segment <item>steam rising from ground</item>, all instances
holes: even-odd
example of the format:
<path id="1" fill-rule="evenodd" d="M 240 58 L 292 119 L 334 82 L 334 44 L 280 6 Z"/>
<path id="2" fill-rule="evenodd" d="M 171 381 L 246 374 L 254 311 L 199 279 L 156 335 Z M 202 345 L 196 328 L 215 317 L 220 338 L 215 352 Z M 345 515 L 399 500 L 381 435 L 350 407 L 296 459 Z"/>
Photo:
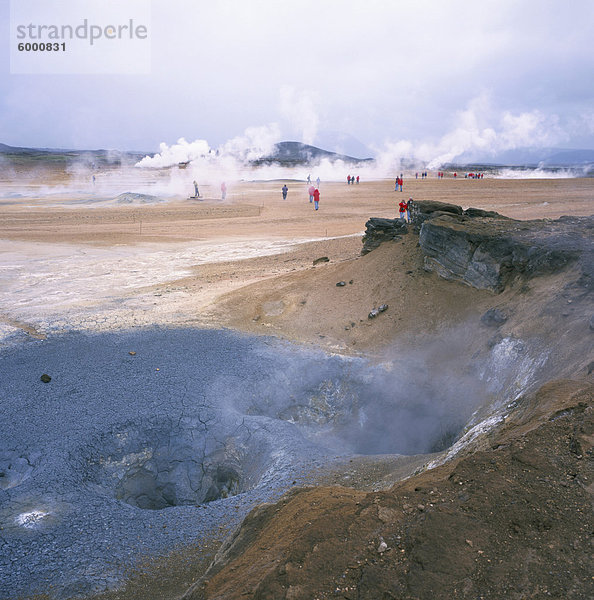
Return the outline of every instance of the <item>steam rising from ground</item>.
<path id="1" fill-rule="evenodd" d="M 568 134 L 560 125 L 557 115 L 546 115 L 538 110 L 515 114 L 510 111 L 498 111 L 493 108 L 488 94 L 484 92 L 469 102 L 465 109 L 457 112 L 451 130 L 435 141 L 417 141 L 407 140 L 387 141 L 383 148 L 377 148 L 377 162 L 384 170 L 405 161 L 425 164 L 430 169 L 436 169 L 447 163 L 473 161 L 478 156 L 494 156 L 499 152 L 526 147 L 547 147 L 566 142 L 569 138 Z"/>
<path id="2" fill-rule="evenodd" d="M 221 183 L 226 182 L 229 200 L 233 199 L 233 182 L 244 180 L 294 179 L 304 181 L 309 174 L 314 181 L 319 177 L 321 181 L 344 181 L 347 174 L 358 175 L 364 180 L 391 178 L 402 172 L 407 177 L 414 176 L 415 171 L 438 169 L 449 163 L 487 162 L 498 153 L 525 148 L 549 147 L 566 142 L 569 138 L 568 130 L 562 127 L 556 115 L 546 115 L 538 110 L 518 113 L 494 109 L 490 96 L 485 91 L 473 99 L 456 114 L 449 130 L 439 138 L 419 140 L 388 138 L 382 146 L 375 148 L 375 160 L 355 163 L 325 159 L 293 166 L 265 160 L 273 154 L 275 144 L 286 135 L 287 129 L 303 143 L 314 144 L 323 137 L 323 120 L 319 115 L 316 96 L 308 91 L 286 86 L 281 88 L 279 111 L 283 122 L 249 127 L 241 134 L 214 148 L 205 138 L 188 141 L 182 137 L 172 144 L 162 142 L 156 154 L 147 156 L 134 163 L 126 153 L 116 152 L 106 154 L 107 168 L 96 166 L 94 154 L 83 155 L 67 168 L 67 177 L 59 181 L 52 180 L 52 172 L 43 169 L 43 160 L 39 169 L 18 172 L 9 164 L 3 164 L 4 178 L 12 183 L 9 189 L 0 191 L 0 196 L 6 198 L 76 195 L 81 201 L 116 202 L 119 195 L 126 192 L 151 195 L 157 198 L 186 198 L 194 193 L 193 181 L 197 181 L 202 197 L 221 200 Z M 503 178 L 564 178 L 585 176 L 593 166 L 589 163 L 582 166 L 552 170 L 544 168 L 523 170 L 511 169 L 494 170 L 486 175 Z M 591 113 L 576 116 L 571 128 L 592 130 L 594 121 Z"/>
<path id="3" fill-rule="evenodd" d="M 449 132 L 434 140 L 388 139 L 382 146 L 375 148 L 375 160 L 371 162 L 352 164 L 324 159 L 312 165 L 314 179 L 343 181 L 348 173 L 356 173 L 367 179 L 389 178 L 400 172 L 424 169 L 437 169 L 451 162 L 464 163 L 495 156 L 504 151 L 528 147 L 548 147 L 566 142 L 569 138 L 567 131 L 562 128 L 557 115 L 546 115 L 538 110 L 518 113 L 494 110 L 488 93 L 483 92 L 469 102 L 466 108 L 457 112 Z M 157 168 L 170 167 L 190 161 L 191 172 L 205 182 L 244 179 L 260 179 L 305 178 L 306 166 L 292 167 L 277 165 L 259 165 L 255 167 L 251 162 L 271 155 L 275 143 L 281 139 L 281 127 L 276 122 L 260 127 L 250 127 L 241 135 L 216 148 L 212 148 L 205 139 L 189 143 L 182 137 L 174 145 L 161 144 L 159 153 L 143 158 L 136 166 Z M 318 140 L 321 120 L 316 109 L 315 99 L 310 93 L 286 86 L 281 89 L 280 112 L 291 125 L 292 130 L 303 143 L 313 145 Z M 556 171 L 555 177 L 570 177 L 583 175 L 579 170 Z M 587 116 L 576 120 L 575 126 L 584 125 L 591 117 Z M 537 171 L 530 177 L 545 177 L 549 172 Z M 506 172 L 499 175 L 504 177 L 511 174 Z"/>
<path id="4" fill-rule="evenodd" d="M 227 411 L 241 415 L 258 415 L 290 422 L 297 426 L 310 441 L 328 448 L 333 452 L 349 454 L 413 454 L 437 451 L 449 447 L 476 409 L 488 400 L 489 391 L 482 373 L 465 363 L 460 356 L 467 356 L 476 327 L 469 326 L 448 331 L 444 339 L 418 340 L 412 345 L 400 346 L 389 351 L 386 362 L 373 366 L 361 359 L 317 357 L 311 352 L 307 356 L 293 355 L 282 363 L 282 367 L 247 381 L 228 377 L 217 381 L 210 392 Z M 266 365 L 274 358 L 260 349 L 261 358 Z M 279 361 L 278 351 L 273 360 Z"/>

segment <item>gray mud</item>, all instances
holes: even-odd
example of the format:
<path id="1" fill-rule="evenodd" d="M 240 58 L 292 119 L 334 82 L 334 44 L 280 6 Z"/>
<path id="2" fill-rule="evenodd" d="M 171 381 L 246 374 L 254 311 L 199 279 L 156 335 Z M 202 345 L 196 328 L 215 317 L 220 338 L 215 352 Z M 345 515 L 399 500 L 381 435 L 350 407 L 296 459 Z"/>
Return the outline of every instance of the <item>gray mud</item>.
<path id="1" fill-rule="evenodd" d="M 40 341 L 28 341 L 3 350 L 0 359 L 0 427 L 0 598 L 12 598 L 45 592 L 62 599 L 115 588 L 122 580 L 126 570 L 143 558 L 164 555 L 176 547 L 205 540 L 214 532 L 234 528 L 255 504 L 276 499 L 291 486 L 311 482 L 310 474 L 356 455 L 394 454 L 410 455 L 442 450 L 454 440 L 479 400 L 474 396 L 451 411 L 454 396 L 440 383 L 405 383 L 396 373 L 358 358 L 345 358 L 267 338 L 253 338 L 220 331 L 153 329 L 114 334 L 69 334 Z M 42 373 L 52 377 L 48 384 L 40 380 Z"/>

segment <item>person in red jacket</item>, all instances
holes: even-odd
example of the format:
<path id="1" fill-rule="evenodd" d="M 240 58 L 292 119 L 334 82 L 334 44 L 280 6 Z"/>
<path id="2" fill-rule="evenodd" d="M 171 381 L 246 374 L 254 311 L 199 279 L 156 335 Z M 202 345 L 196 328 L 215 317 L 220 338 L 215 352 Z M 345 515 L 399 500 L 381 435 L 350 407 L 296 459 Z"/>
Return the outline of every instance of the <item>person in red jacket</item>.
<path id="1" fill-rule="evenodd" d="M 407 203 L 403 200 L 399 203 L 399 214 L 400 220 L 406 220 Z"/>
<path id="2" fill-rule="evenodd" d="M 316 211 L 318 210 L 319 206 L 320 193 L 318 189 L 316 188 L 314 191 L 313 198 L 314 196 L 314 207 Z"/>

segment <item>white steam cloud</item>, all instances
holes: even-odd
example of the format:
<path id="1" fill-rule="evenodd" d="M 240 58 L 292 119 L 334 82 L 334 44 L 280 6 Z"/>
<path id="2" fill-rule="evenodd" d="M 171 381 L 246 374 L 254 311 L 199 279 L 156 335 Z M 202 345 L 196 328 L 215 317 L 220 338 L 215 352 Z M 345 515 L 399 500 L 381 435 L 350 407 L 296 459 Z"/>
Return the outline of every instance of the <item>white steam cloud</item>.
<path id="1" fill-rule="evenodd" d="M 199 139 L 189 143 L 183 137 L 178 139 L 177 143 L 170 146 L 163 142 L 160 145 L 160 151 L 153 156 L 146 156 L 135 166 L 144 167 L 159 168 L 172 166 L 181 162 L 185 162 L 206 157 L 211 151 L 207 141 Z"/>
<path id="2" fill-rule="evenodd" d="M 260 126 L 248 127 L 243 133 L 214 149 L 202 138 L 189 143 L 182 137 L 172 146 L 162 143 L 157 154 L 143 158 L 136 166 L 158 168 L 173 167 L 186 162 L 190 163 L 186 170 L 173 170 L 170 175 L 169 194 L 182 193 L 194 178 L 202 184 L 218 186 L 221 181 L 236 181 L 242 179 L 275 179 L 286 178 L 305 179 L 307 172 L 325 181 L 344 180 L 347 172 L 359 174 L 366 179 L 392 177 L 394 173 L 422 169 L 437 169 L 448 163 L 469 162 L 505 151 L 531 147 L 549 147 L 567 140 L 569 135 L 561 126 L 557 115 L 546 115 L 538 110 L 517 113 L 495 109 L 488 94 L 484 92 L 471 100 L 464 109 L 457 112 L 449 131 L 434 141 L 404 139 L 386 141 L 382 148 L 376 148 L 376 161 L 354 164 L 323 159 L 315 164 L 292 167 L 262 163 L 255 166 L 254 161 L 273 154 L 275 144 L 282 139 L 282 128 L 276 123 Z M 309 92 L 286 86 L 280 89 L 280 112 L 286 122 L 304 143 L 313 144 L 317 136 L 320 120 L 316 108 L 315 97 Z M 573 172 L 567 171 L 557 176 L 571 176 Z"/>
<path id="3" fill-rule="evenodd" d="M 525 147 L 547 147 L 567 141 L 569 135 L 561 127 L 557 115 L 546 115 L 538 110 L 514 114 L 509 111 L 497 111 L 492 108 L 488 95 L 484 93 L 469 101 L 466 109 L 456 113 L 454 127 L 435 142 L 404 140 L 386 142 L 383 148 L 377 150 L 377 162 L 382 168 L 392 170 L 405 163 L 417 163 L 431 169 L 438 168 L 447 163 L 462 159 L 473 160 L 473 155 L 494 155 L 499 152 Z"/>
<path id="4" fill-rule="evenodd" d="M 316 108 L 316 104 L 314 96 L 311 92 L 303 91 L 298 91 L 290 86 L 283 86 L 280 91 L 280 111 L 284 118 L 288 120 L 299 137 L 301 142 L 311 145 L 315 144 L 319 126 L 319 117 Z"/>
<path id="5" fill-rule="evenodd" d="M 221 149 L 222 153 L 243 160 L 256 160 L 264 156 L 270 155 L 273 151 L 275 144 L 280 141 L 281 135 L 279 127 L 275 122 L 268 125 L 256 127 L 249 127 L 245 130 L 243 135 L 235 137 L 224 144 Z"/>

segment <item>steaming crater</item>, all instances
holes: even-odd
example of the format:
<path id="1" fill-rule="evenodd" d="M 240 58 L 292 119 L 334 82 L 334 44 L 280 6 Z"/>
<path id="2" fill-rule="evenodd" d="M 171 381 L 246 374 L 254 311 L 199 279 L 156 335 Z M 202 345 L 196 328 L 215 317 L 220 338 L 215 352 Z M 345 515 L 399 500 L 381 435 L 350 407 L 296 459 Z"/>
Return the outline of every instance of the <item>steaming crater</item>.
<path id="1" fill-rule="evenodd" d="M 487 401 L 478 379 L 458 373 L 453 378 L 446 360 L 441 371 L 436 360 L 429 368 L 432 348 L 406 355 L 406 366 L 395 361 L 378 366 L 364 359 L 339 357 L 272 339 L 243 336 L 221 331 L 154 329 L 116 334 L 71 334 L 12 347 L 0 355 L 0 371 L 4 373 L 1 424 L 6 445 L 14 454 L 2 456 L 2 468 L 12 484 L 0 490 L 0 512 L 5 556 L 20 556 L 19 565 L 0 586 L 0 594 L 32 595 L 47 590 L 48 582 L 66 598 L 82 591 L 88 594 L 112 588 L 123 576 L 131 556 L 157 556 L 177 546 L 207 539 L 220 527 L 235 527 L 254 505 L 276 499 L 293 485 L 312 483 L 311 474 L 358 454 L 418 454 L 446 447 L 467 423 L 477 406 Z M 24 529 L 17 518 L 43 506 L 52 518 L 26 518 L 36 526 Z M 47 385 L 39 380 L 39 369 L 53 377 Z"/>

